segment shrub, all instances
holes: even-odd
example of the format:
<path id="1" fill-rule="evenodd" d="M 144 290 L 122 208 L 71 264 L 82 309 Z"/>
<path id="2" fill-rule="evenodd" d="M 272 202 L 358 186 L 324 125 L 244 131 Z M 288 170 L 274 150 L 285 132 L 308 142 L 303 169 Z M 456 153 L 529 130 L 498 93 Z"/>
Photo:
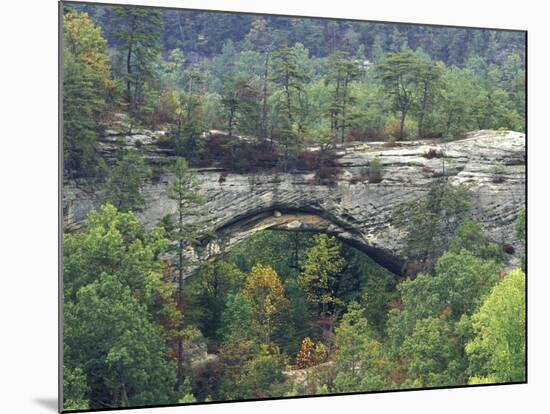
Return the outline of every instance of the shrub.
<path id="1" fill-rule="evenodd" d="M 330 151 L 304 151 L 297 158 L 298 165 L 304 169 L 315 171 L 314 183 L 326 185 L 334 185 L 342 169 L 339 163 L 338 163 L 336 155 Z"/>
<path id="2" fill-rule="evenodd" d="M 506 243 L 505 242 L 502 246 L 502 250 L 506 253 L 509 254 L 513 254 L 515 253 L 515 249 L 513 245 Z"/>
<path id="3" fill-rule="evenodd" d="M 205 138 L 197 160 L 196 165 L 202 167 L 213 166 L 217 165 L 223 168 L 228 172 L 235 172 L 240 173 L 253 172 L 261 170 L 272 169 L 277 165 L 279 158 L 276 147 L 272 144 L 268 142 L 257 142 L 253 143 L 244 141 L 224 135 L 213 135 Z"/>
<path id="4" fill-rule="evenodd" d="M 386 137 L 384 130 L 364 129 L 358 129 L 356 128 L 349 131 L 346 138 L 347 141 L 383 141 Z"/>
<path id="5" fill-rule="evenodd" d="M 157 127 L 159 124 L 168 123 L 175 123 L 175 116 L 178 105 L 176 97 L 174 92 L 169 90 L 164 90 L 160 95 L 155 102 L 152 112 L 152 124 L 153 128 Z"/>
<path id="6" fill-rule="evenodd" d="M 436 139 L 441 138 L 443 137 L 443 133 L 439 131 L 431 130 L 428 130 L 424 131 L 421 138 L 430 139 Z"/>
<path id="7" fill-rule="evenodd" d="M 368 179 L 369 183 L 380 183 L 382 180 L 382 166 L 381 162 L 378 157 L 376 157 L 370 162 L 369 166 L 369 170 Z"/>
<path id="8" fill-rule="evenodd" d="M 397 145 L 397 141 L 395 137 L 391 136 L 390 135 L 384 144 L 385 147 L 393 147 Z"/>
<path id="9" fill-rule="evenodd" d="M 443 157 L 444 155 L 443 151 L 438 151 L 438 150 L 434 148 L 431 148 L 423 154 L 423 158 L 424 157 L 428 159 L 439 158 Z"/>
<path id="10" fill-rule="evenodd" d="M 370 129 L 365 131 L 366 139 L 368 141 L 379 141 L 384 140 L 387 136 L 387 135 L 384 130 L 374 130 Z"/>
<path id="11" fill-rule="evenodd" d="M 394 117 L 390 117 L 386 122 L 384 130 L 384 134 L 387 136 L 399 137 L 400 133 L 400 120 Z M 403 133 L 403 139 L 411 139 L 416 137 L 417 125 L 415 121 L 411 119 L 407 118 L 405 121 Z"/>
<path id="12" fill-rule="evenodd" d="M 506 179 L 502 167 L 497 165 L 493 167 L 492 175 L 492 179 L 491 180 L 493 183 L 498 184 L 502 183 L 507 180 Z"/>

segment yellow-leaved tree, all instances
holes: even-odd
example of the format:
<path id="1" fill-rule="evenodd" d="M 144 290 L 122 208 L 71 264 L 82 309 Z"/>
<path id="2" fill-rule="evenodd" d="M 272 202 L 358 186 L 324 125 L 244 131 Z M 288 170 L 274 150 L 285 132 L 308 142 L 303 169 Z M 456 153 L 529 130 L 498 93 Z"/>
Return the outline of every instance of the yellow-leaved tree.
<path id="1" fill-rule="evenodd" d="M 263 342 L 267 344 L 271 343 L 273 335 L 282 322 L 283 311 L 288 307 L 289 302 L 285 296 L 284 287 L 276 272 L 269 266 L 265 266 L 258 264 L 251 269 L 242 293 L 251 304 L 253 313 L 253 322 L 258 331 Z"/>

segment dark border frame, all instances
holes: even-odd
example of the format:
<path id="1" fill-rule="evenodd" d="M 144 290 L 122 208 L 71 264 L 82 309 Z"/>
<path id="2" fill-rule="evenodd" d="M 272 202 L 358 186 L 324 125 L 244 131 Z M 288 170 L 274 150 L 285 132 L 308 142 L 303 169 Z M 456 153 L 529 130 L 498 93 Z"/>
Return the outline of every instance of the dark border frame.
<path id="1" fill-rule="evenodd" d="M 58 325 L 58 413 L 98 412 L 120 410 L 144 409 L 219 404 L 313 398 L 393 393 L 486 387 L 528 384 L 528 356 L 529 352 L 528 339 L 528 208 L 528 38 L 528 30 L 485 27 L 436 24 L 430 23 L 406 22 L 398 22 L 379 20 L 368 20 L 338 17 L 291 15 L 254 12 L 249 12 L 164 6 L 140 5 L 124 3 L 113 3 L 89 1 L 59 0 L 58 5 Z M 525 366 L 525 381 L 488 384 L 460 385 L 440 387 L 415 388 L 361 392 L 336 393 L 279 397 L 245 399 L 177 404 L 150 405 L 125 407 L 78 410 L 63 410 L 63 237 L 63 94 L 63 4 L 74 4 L 104 6 L 115 6 L 159 9 L 246 15 L 313 19 L 352 22 L 388 24 L 411 26 L 422 26 L 446 28 L 488 30 L 506 32 L 523 33 L 525 37 L 525 185 L 525 209 L 526 213 L 525 246 L 525 270 L 526 280 L 525 289 L 526 311 L 525 335 L 526 343 Z"/>

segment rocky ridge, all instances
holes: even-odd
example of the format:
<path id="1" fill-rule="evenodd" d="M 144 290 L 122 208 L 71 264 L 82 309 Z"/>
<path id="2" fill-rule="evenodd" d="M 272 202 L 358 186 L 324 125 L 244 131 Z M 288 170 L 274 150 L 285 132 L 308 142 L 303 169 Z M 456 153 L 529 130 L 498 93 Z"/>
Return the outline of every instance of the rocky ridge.
<path id="1" fill-rule="evenodd" d="M 407 142 L 394 147 L 387 147 L 382 143 L 351 143 L 338 148 L 339 162 L 343 169 L 334 185 L 316 184 L 312 172 L 306 171 L 239 174 L 228 173 L 215 168 L 199 169 L 200 190 L 208 200 L 204 208 L 207 214 L 206 218 L 218 237 L 210 243 L 204 254 L 208 258 L 223 252 L 256 231 L 267 228 L 283 230 L 321 230 L 335 235 L 369 254 L 377 261 L 396 273 L 400 273 L 405 259 L 403 252 L 403 231 L 392 225 L 392 211 L 401 202 L 423 196 L 436 181 L 444 177 L 452 183 L 467 183 L 475 194 L 473 213 L 492 240 L 514 246 L 515 253 L 507 257 L 509 265 L 516 265 L 522 252 L 514 239 L 514 225 L 518 212 L 525 202 L 526 167 L 525 162 L 525 135 L 517 132 L 484 130 L 468 134 L 464 139 L 447 143 L 428 141 Z M 143 130 L 128 134 L 108 130 L 99 143 L 99 149 L 107 159 L 113 159 L 120 148 L 138 147 L 150 165 L 170 164 L 173 158 L 168 150 L 162 149 L 157 143 L 165 134 L 161 131 Z M 102 201 L 98 188 L 85 182 L 65 181 L 63 191 L 64 228 L 68 231 L 80 228 L 90 210 L 100 205 Z M 147 227 L 155 225 L 160 218 L 175 211 L 175 203 L 166 196 L 166 186 L 172 177 L 169 173 L 161 173 L 143 188 L 147 206 L 137 214 Z M 377 183 L 368 183 L 368 167 L 376 157 L 382 165 L 382 180 Z"/>

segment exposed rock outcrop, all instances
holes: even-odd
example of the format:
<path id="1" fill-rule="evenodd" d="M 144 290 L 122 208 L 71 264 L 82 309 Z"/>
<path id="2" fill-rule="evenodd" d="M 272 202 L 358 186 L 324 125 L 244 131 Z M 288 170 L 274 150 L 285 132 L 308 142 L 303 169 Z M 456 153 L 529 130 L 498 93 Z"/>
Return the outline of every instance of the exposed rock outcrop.
<path id="1" fill-rule="evenodd" d="M 339 161 L 344 170 L 334 185 L 316 185 L 310 172 L 280 173 L 230 174 L 214 169 L 198 170 L 202 192 L 208 201 L 204 208 L 213 229 L 220 237 L 211 243 L 205 255 L 214 255 L 229 248 L 257 230 L 268 228 L 288 230 L 322 230 L 335 235 L 368 253 L 377 261 L 396 273 L 400 272 L 403 261 L 403 232 L 392 224 L 392 212 L 400 202 L 423 196 L 434 182 L 444 176 L 452 183 L 469 184 L 475 195 L 473 214 L 494 241 L 514 245 L 515 253 L 507 256 L 510 264 L 515 264 L 522 253 L 514 238 L 514 225 L 519 209 L 525 204 L 525 134 L 513 132 L 478 131 L 461 140 L 437 144 L 425 141 L 410 142 L 389 149 L 381 143 L 353 144 L 340 148 Z M 99 193 L 88 184 L 65 182 L 63 196 L 65 223 L 67 230 L 75 229 L 82 225 L 87 213 L 102 202 Z M 166 196 L 166 185 L 171 178 L 170 174 L 162 174 L 143 188 L 147 206 L 138 214 L 146 226 L 153 226 L 162 216 L 175 212 L 175 203 Z M 149 163 L 169 163 L 169 156 L 154 143 L 163 136 L 160 132 L 140 131 L 139 145 Z M 102 152 L 112 155 L 117 148 L 135 145 L 135 136 L 111 135 L 100 142 Z M 368 183 L 367 173 L 370 162 L 377 157 L 382 165 L 382 182 Z"/>

